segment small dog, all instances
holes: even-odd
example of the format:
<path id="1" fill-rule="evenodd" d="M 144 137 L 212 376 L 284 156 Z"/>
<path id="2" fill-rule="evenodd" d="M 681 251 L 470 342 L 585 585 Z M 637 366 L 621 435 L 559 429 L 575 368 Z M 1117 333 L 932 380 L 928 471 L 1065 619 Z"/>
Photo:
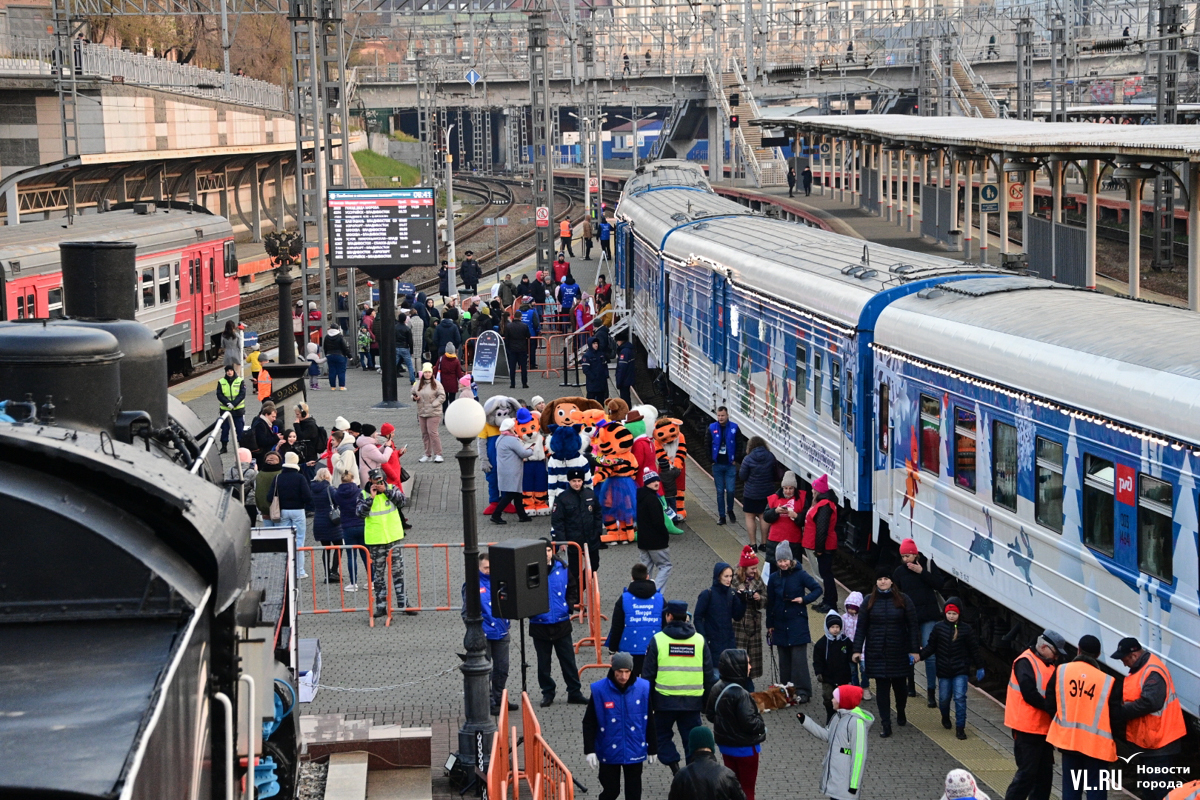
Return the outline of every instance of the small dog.
<path id="1" fill-rule="evenodd" d="M 754 700 L 760 712 L 767 712 L 788 707 L 791 704 L 787 695 L 784 690 L 787 687 L 782 687 L 773 685 L 764 691 L 751 692 L 751 696 Z"/>

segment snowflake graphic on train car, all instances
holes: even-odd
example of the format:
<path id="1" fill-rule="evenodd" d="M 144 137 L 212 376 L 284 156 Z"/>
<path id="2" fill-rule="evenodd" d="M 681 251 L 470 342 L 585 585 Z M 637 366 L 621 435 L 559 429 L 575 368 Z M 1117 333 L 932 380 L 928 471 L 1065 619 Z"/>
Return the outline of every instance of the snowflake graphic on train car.
<path id="1" fill-rule="evenodd" d="M 995 546 L 992 519 L 988 507 L 982 507 L 987 529 L 987 537 L 982 536 L 977 528 L 973 528 L 973 539 L 969 549 L 968 564 L 972 561 L 974 557 L 978 557 L 986 563 L 991 574 L 995 575 L 995 567 L 992 562 Z"/>
<path id="2" fill-rule="evenodd" d="M 1008 556 L 1012 558 L 1018 570 L 1022 572 L 1031 596 L 1033 595 L 1033 590 L 1031 576 L 1031 568 L 1033 561 L 1034 553 L 1029 536 L 1022 525 L 1018 535 L 1011 544 L 1008 544 Z"/>

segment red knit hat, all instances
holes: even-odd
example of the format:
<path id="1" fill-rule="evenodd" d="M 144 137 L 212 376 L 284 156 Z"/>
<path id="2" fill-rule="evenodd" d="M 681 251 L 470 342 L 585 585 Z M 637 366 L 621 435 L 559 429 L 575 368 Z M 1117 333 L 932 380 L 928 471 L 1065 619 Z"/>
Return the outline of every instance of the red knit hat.
<path id="1" fill-rule="evenodd" d="M 384 423 L 380 428 L 380 432 L 384 437 L 388 437 L 392 435 L 395 430 L 394 426 L 390 423 Z"/>
<path id="2" fill-rule="evenodd" d="M 863 697 L 863 688 L 847 684 L 840 686 L 835 689 L 833 694 L 839 709 L 851 710 L 859 706 Z"/>
<path id="3" fill-rule="evenodd" d="M 914 555 L 918 554 L 918 546 L 912 538 L 905 538 L 900 545 L 900 554 L 903 555 L 910 554 Z"/>
<path id="4" fill-rule="evenodd" d="M 738 566 L 744 568 L 758 565 L 760 560 L 755 554 L 754 548 L 750 545 L 746 545 L 742 550 Z"/>

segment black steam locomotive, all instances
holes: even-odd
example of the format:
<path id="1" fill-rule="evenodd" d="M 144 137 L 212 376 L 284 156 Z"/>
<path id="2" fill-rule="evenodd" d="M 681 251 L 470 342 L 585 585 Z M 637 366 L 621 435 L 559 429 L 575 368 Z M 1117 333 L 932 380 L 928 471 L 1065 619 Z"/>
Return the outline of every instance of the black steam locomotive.
<path id="1" fill-rule="evenodd" d="M 62 244 L 66 319 L 0 323 L 0 797 L 185 799 L 295 796 L 299 744 L 292 566 L 295 552 L 288 538 L 253 538 L 238 479 L 228 480 L 198 417 L 167 393 L 167 355 L 154 333 L 135 320 L 134 244 L 105 242 Z"/>

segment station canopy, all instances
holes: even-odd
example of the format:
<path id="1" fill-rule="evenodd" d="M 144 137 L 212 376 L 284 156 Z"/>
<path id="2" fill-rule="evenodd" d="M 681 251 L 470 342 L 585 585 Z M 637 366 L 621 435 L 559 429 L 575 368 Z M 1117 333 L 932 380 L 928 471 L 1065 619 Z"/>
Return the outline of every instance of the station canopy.
<path id="1" fill-rule="evenodd" d="M 761 115 L 750 122 L 763 127 L 796 129 L 812 134 L 871 138 L 908 147 L 947 148 L 972 148 L 980 151 L 1035 155 L 1053 155 L 1084 158 L 1123 158 L 1133 161 L 1200 161 L 1200 129 L 1195 125 L 1126 125 L 1079 122 L 1060 123 L 962 117 L 925 117 L 905 115 L 837 115 L 805 116 L 812 111 L 807 108 L 780 107 L 763 109 Z"/>

